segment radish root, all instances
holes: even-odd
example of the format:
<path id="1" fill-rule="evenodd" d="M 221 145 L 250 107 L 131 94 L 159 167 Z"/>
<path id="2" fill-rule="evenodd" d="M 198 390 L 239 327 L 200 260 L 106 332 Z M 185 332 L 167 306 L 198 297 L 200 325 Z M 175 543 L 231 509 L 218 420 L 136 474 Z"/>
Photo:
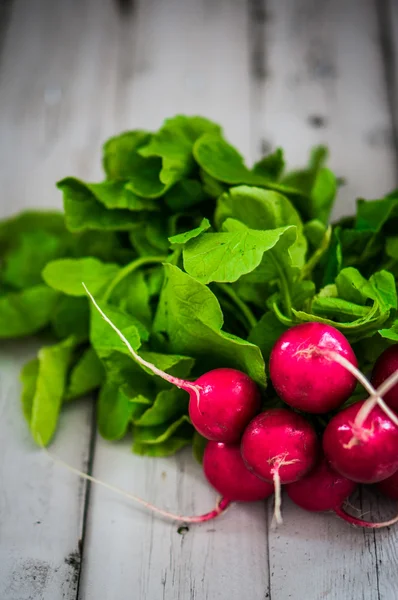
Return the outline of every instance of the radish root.
<path id="1" fill-rule="evenodd" d="M 358 527 L 375 529 L 379 529 L 385 527 L 391 526 L 398 522 L 398 515 L 391 519 L 383 522 L 369 522 L 353 516 L 346 512 L 346 510 L 342 507 L 333 510 L 340 518 L 353 525 Z"/>
<path id="2" fill-rule="evenodd" d="M 68 464 L 58 457 L 51 453 L 42 445 L 43 452 L 56 464 L 63 467 L 73 473 L 84 479 L 108 489 L 143 506 L 147 509 L 170 520 L 185 523 L 200 523 L 212 520 L 225 512 L 232 502 L 225 498 L 219 498 L 215 508 L 207 513 L 199 516 L 186 516 L 178 515 L 162 509 L 114 485 L 102 481 Z"/>
<path id="3" fill-rule="evenodd" d="M 361 408 L 356 417 L 355 422 L 355 427 L 359 429 L 363 427 L 364 422 L 371 411 L 377 404 L 398 428 L 398 417 L 388 406 L 383 399 L 381 395 L 388 392 L 398 381 L 398 369 L 376 390 L 362 372 L 349 361 L 338 353 L 331 350 L 322 350 L 318 349 L 317 351 L 325 356 L 330 358 L 338 363 L 352 374 L 363 386 L 370 395 Z"/>

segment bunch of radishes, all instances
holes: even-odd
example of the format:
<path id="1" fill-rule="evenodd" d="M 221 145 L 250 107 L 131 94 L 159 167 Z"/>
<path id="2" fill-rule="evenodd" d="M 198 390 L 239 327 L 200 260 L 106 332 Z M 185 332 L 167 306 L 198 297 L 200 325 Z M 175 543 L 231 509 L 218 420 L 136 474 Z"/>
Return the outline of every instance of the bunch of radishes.
<path id="1" fill-rule="evenodd" d="M 390 347 L 379 358 L 374 368 L 371 384 L 358 369 L 355 355 L 347 339 L 335 327 L 315 322 L 294 326 L 283 334 L 273 347 L 269 365 L 270 378 L 278 395 L 286 404 L 286 408 L 270 408 L 261 412 L 261 397 L 256 384 L 245 374 L 234 369 L 224 368 L 212 370 L 191 383 L 163 372 L 137 354 L 124 336 L 104 313 L 86 288 L 93 304 L 126 345 L 134 359 L 164 379 L 190 393 L 189 413 L 193 426 L 208 442 L 204 450 L 203 467 L 206 478 L 223 497 L 217 509 L 201 517 L 180 518 L 194 523 L 218 516 L 233 501 L 255 501 L 267 498 L 275 491 L 275 518 L 280 522 L 281 485 L 286 485 L 287 493 L 296 504 L 310 511 L 332 510 L 351 523 L 375 528 L 392 523 L 368 523 L 347 514 L 342 505 L 359 483 L 378 484 L 383 493 L 398 499 L 398 416 L 398 344 Z M 337 412 L 327 424 L 321 440 L 308 420 L 299 411 L 320 415 L 337 410 L 352 396 L 357 378 L 370 394 L 369 400 L 357 402 Z"/>

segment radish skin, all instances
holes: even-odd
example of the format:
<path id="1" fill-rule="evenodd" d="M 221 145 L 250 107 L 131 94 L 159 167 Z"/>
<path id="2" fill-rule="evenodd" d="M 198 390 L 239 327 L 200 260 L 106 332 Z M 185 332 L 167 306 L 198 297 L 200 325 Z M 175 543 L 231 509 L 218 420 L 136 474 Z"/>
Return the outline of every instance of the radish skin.
<path id="1" fill-rule="evenodd" d="M 359 412 L 365 403 L 361 401 L 354 404 L 343 410 L 333 417 L 326 427 L 323 437 L 323 450 L 333 469 L 349 479 L 361 483 L 375 483 L 388 477 L 398 470 L 398 429 L 384 413 L 379 406 L 375 406 L 359 429 L 356 424 L 356 419 Z"/>
<path id="2" fill-rule="evenodd" d="M 371 380 L 372 385 L 377 388 L 391 375 L 398 370 L 398 344 L 394 344 L 388 348 L 380 355 L 375 364 L 373 370 Z M 396 411 L 398 411 L 398 384 L 384 394 L 384 400 L 390 407 Z"/>
<path id="3" fill-rule="evenodd" d="M 232 502 L 252 502 L 266 499 L 273 494 L 274 490 L 273 485 L 259 478 L 246 468 L 242 457 L 239 444 L 229 445 L 210 441 L 206 446 L 203 458 L 203 468 L 205 476 L 211 485 L 220 493 L 222 497 L 227 498 Z"/>
<path id="4" fill-rule="evenodd" d="M 377 484 L 377 488 L 381 491 L 383 495 L 393 499 L 398 500 L 398 471 L 397 471 L 388 478 L 381 481 Z"/>
<path id="5" fill-rule="evenodd" d="M 347 339 L 335 328 L 321 323 L 313 322 L 298 325 L 291 328 L 280 336 L 272 350 L 270 358 L 270 377 L 277 393 L 288 405 L 296 409 L 311 413 L 319 414 L 326 413 L 337 408 L 350 397 L 355 387 L 355 379 L 350 372 L 324 355 L 324 351 L 332 351 L 341 355 L 356 367 L 357 361 L 354 353 Z"/>
<path id="6" fill-rule="evenodd" d="M 242 438 L 241 449 L 243 459 L 248 469 L 261 478 L 275 485 L 275 518 L 277 523 L 281 523 L 282 519 L 280 511 L 281 501 L 281 485 L 294 482 L 311 470 L 317 460 L 318 444 L 316 433 L 309 423 L 301 416 L 287 409 L 281 408 L 267 410 L 254 418 L 247 427 Z"/>
<path id="7" fill-rule="evenodd" d="M 99 306 L 85 284 L 81 283 L 95 308 L 115 332 L 126 346 L 134 360 L 171 384 L 188 392 L 190 396 L 189 407 L 189 412 L 192 423 L 196 430 L 207 439 L 220 442 L 232 443 L 239 441 L 245 427 L 256 413 L 260 410 L 261 402 L 259 390 L 254 381 L 243 372 L 233 369 L 224 368 L 212 370 L 198 378 L 196 382 L 186 381 L 166 373 L 141 357 L 133 348 L 121 331 L 116 327 Z"/>

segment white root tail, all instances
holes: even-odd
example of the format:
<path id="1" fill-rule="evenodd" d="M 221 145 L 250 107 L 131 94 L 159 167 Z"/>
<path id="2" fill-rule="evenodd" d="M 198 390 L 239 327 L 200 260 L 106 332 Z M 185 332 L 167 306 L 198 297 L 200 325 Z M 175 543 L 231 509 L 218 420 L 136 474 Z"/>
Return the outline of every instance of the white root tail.
<path id="1" fill-rule="evenodd" d="M 382 385 L 376 390 L 362 372 L 349 361 L 338 353 L 331 350 L 316 350 L 338 363 L 352 374 L 363 386 L 370 395 L 368 399 L 364 403 L 357 415 L 355 421 L 355 428 L 362 428 L 366 419 L 377 403 L 383 411 L 391 420 L 398 428 L 398 417 L 388 406 L 383 399 L 382 394 L 386 394 L 392 387 L 398 383 L 398 370 L 391 374 L 388 379 L 384 381 Z"/>
<path id="2" fill-rule="evenodd" d="M 170 520 L 185 523 L 199 523 L 211 520 L 217 517 L 225 512 L 231 503 L 227 498 L 219 498 L 215 508 L 211 511 L 205 514 L 198 516 L 186 516 L 178 515 L 162 509 L 114 485 L 105 482 L 77 469 L 51 453 L 42 445 L 43 452 L 56 464 L 66 469 L 84 479 L 108 489 L 143 506 L 147 509 Z"/>

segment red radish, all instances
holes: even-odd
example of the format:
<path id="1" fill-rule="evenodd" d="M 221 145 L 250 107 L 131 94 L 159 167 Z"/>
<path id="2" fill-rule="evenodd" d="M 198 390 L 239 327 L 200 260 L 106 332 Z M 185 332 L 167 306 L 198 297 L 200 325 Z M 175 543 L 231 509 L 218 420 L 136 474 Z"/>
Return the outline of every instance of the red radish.
<path id="1" fill-rule="evenodd" d="M 194 385 L 199 391 L 199 396 L 191 395 L 189 406 L 189 415 L 196 430 L 207 439 L 220 442 L 231 443 L 239 441 L 244 428 L 252 418 L 260 409 L 261 403 L 259 391 L 252 379 L 242 372 L 234 369 L 220 368 L 209 372 L 198 378 Z"/>
<path id="2" fill-rule="evenodd" d="M 241 454 L 239 445 L 228 445 L 223 443 L 209 442 L 206 446 L 203 458 L 203 467 L 205 476 L 211 485 L 225 498 L 231 501 L 248 502 L 256 501 L 265 499 L 274 493 L 274 486 L 262 480 L 248 470 L 243 461 Z"/>
<path id="3" fill-rule="evenodd" d="M 398 344 L 394 344 L 385 350 L 378 358 L 374 366 L 371 379 L 373 386 L 377 388 L 393 373 L 398 370 Z M 391 390 L 384 394 L 383 398 L 388 405 L 395 410 L 398 410 L 398 383 Z"/>
<path id="4" fill-rule="evenodd" d="M 356 424 L 356 418 L 365 402 L 361 401 L 356 403 L 341 411 L 328 423 L 323 436 L 323 448 L 326 456 L 334 469 L 344 476 L 354 481 L 362 483 L 374 483 L 385 479 L 398 470 L 398 428 L 379 406 L 375 406 L 359 428 Z"/>
<path id="5" fill-rule="evenodd" d="M 355 378 L 350 372 L 326 355 L 323 351 L 332 351 L 344 357 L 356 367 L 357 363 L 355 355 L 349 343 L 342 333 L 331 326 L 315 322 L 296 325 L 283 333 L 274 346 L 270 358 L 270 374 L 271 380 L 279 396 L 292 407 L 306 412 L 318 414 L 325 413 L 335 409 L 351 396 L 356 384 Z"/>
<path id="6" fill-rule="evenodd" d="M 341 507 L 346 499 L 352 494 L 357 486 L 356 483 L 344 477 L 332 469 L 325 457 L 322 457 L 314 469 L 304 477 L 286 486 L 287 493 L 294 503 L 306 510 L 313 512 L 335 510 Z"/>
<path id="7" fill-rule="evenodd" d="M 381 481 L 377 485 L 378 489 L 386 496 L 398 500 L 398 470 L 393 475 Z"/>
<path id="8" fill-rule="evenodd" d="M 317 460 L 318 444 L 316 433 L 310 424 L 301 416 L 287 409 L 281 408 L 267 410 L 254 418 L 247 427 L 242 438 L 241 449 L 243 459 L 246 465 L 254 474 L 275 485 L 275 515 L 277 522 L 281 522 L 280 507 L 280 484 L 292 483 L 309 472 Z"/>
<path id="9" fill-rule="evenodd" d="M 260 409 L 261 403 L 259 390 L 254 381 L 243 372 L 233 369 L 224 368 L 212 370 L 198 378 L 195 382 L 186 381 L 164 372 L 151 363 L 139 356 L 125 337 L 104 313 L 83 282 L 83 287 L 103 319 L 109 324 L 126 346 L 134 359 L 143 366 L 148 368 L 154 373 L 175 386 L 188 392 L 190 396 L 189 407 L 189 412 L 192 423 L 199 433 L 209 440 L 229 443 L 238 442 L 243 431 L 250 420 Z"/>

